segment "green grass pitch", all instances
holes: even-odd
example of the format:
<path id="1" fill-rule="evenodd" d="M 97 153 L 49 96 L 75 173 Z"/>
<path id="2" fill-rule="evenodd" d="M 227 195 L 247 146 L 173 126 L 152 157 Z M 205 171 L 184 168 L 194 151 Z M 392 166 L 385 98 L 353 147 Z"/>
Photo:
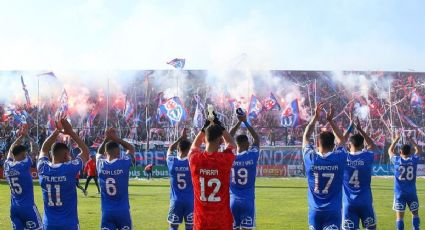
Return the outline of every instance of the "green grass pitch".
<path id="1" fill-rule="evenodd" d="M 307 229 L 307 193 L 306 180 L 302 178 L 293 178 L 277 179 L 257 178 L 256 190 L 257 228 L 260 230 L 265 229 L 269 230 L 274 229 Z M 167 179 L 157 179 L 153 181 L 140 181 L 132 180 L 130 184 L 130 192 L 131 212 L 133 221 L 134 229 L 144 229 L 148 230 L 167 229 L 167 223 L 166 219 L 169 205 L 169 185 Z M 395 229 L 395 215 L 392 210 L 393 192 L 393 182 L 392 178 L 373 178 L 372 187 L 373 185 L 374 204 L 378 221 L 378 229 L 387 230 L 391 230 Z M 81 192 L 78 193 L 78 207 L 81 230 L 92 229 L 100 229 L 100 196 L 95 194 L 96 190 L 94 184 L 91 184 L 89 188 L 89 196 L 85 198 Z M 0 184 L 0 229 L 10 229 L 9 209 L 10 205 L 10 193 L 8 185 L 3 180 Z M 424 226 L 425 224 L 425 179 L 418 179 L 417 185 L 419 198 L 422 205 L 419 212 Z M 39 185 L 35 183 L 35 200 L 41 214 L 43 210 L 41 191 Z M 410 213 L 406 213 L 405 222 L 405 229 L 412 229 L 411 224 L 411 217 Z M 183 225 L 179 229 L 184 229 Z M 80 183 L 84 183 L 83 179 Z"/>

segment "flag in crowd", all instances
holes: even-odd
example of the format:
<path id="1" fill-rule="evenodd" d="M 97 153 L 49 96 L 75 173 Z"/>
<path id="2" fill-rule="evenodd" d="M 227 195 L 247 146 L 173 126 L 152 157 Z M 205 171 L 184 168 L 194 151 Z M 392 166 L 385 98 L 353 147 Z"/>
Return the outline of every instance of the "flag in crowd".
<path id="1" fill-rule="evenodd" d="M 159 109 L 160 117 L 164 115 L 168 118 L 172 126 L 178 123 L 187 119 L 187 112 L 184 106 L 179 97 L 172 97 L 159 106 Z"/>
<path id="2" fill-rule="evenodd" d="M 193 123 L 195 128 L 201 128 L 203 126 L 204 122 L 204 116 L 203 114 L 204 108 L 201 102 L 200 103 L 200 99 L 199 95 L 195 95 L 196 107 L 194 115 Z"/>
<path id="3" fill-rule="evenodd" d="M 281 125 L 284 127 L 297 127 L 299 124 L 300 126 L 300 114 L 298 102 L 298 99 L 295 99 L 284 109 L 281 115 Z"/>
<path id="4" fill-rule="evenodd" d="M 26 101 L 26 105 L 28 109 L 29 108 L 31 107 L 31 103 L 30 98 L 28 91 L 24 82 L 23 76 L 21 74 L 21 80 L 22 88 L 24 92 Z"/>
<path id="5" fill-rule="evenodd" d="M 167 64 L 172 65 L 174 68 L 179 69 L 183 69 L 185 65 L 185 59 L 176 58 L 168 62 L 167 63 Z"/>
<path id="6" fill-rule="evenodd" d="M 276 110 L 280 111 L 281 109 L 281 107 L 276 98 L 273 94 L 274 93 L 270 93 L 270 94 L 265 100 L 264 98 L 263 104 L 263 108 L 265 111 Z"/>
<path id="7" fill-rule="evenodd" d="M 248 117 L 251 118 L 256 119 L 261 112 L 262 112 L 263 108 L 263 106 L 258 98 L 254 95 L 252 95 L 248 110 Z"/>
<path id="8" fill-rule="evenodd" d="M 65 89 L 63 89 L 60 99 L 59 104 L 60 102 L 59 107 L 57 111 L 58 112 L 62 114 L 67 114 L 68 110 L 68 95 Z"/>
<path id="9" fill-rule="evenodd" d="M 128 100 L 127 99 L 125 106 L 124 115 L 124 119 L 125 117 L 126 122 L 130 122 L 129 121 L 133 115 L 135 111 L 134 108 L 133 104 Z"/>

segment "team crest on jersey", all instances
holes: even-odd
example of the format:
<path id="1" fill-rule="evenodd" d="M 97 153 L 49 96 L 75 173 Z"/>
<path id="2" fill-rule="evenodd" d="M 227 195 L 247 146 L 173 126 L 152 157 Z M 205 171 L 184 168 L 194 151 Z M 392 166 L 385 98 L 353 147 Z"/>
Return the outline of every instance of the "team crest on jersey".
<path id="1" fill-rule="evenodd" d="M 120 229 L 122 230 L 130 230 L 130 227 L 129 226 L 125 226 Z"/>
<path id="2" fill-rule="evenodd" d="M 348 219 L 344 220 L 344 229 L 354 229 L 354 222 Z"/>
<path id="3" fill-rule="evenodd" d="M 419 207 L 419 203 L 417 202 L 412 202 L 410 205 L 410 210 L 417 210 Z"/>
<path id="4" fill-rule="evenodd" d="M 33 221 L 27 221 L 26 224 L 26 228 L 29 229 L 34 229 L 36 227 L 36 223 Z"/>
<path id="5" fill-rule="evenodd" d="M 245 218 L 241 221 L 241 225 L 248 225 L 249 226 L 253 224 L 253 219 L 251 217 L 247 217 Z"/>
<path id="6" fill-rule="evenodd" d="M 322 230 L 339 230 L 339 228 L 335 225 L 334 224 L 332 225 L 327 226 Z"/>
<path id="7" fill-rule="evenodd" d="M 400 203 L 394 203 L 394 209 L 397 210 L 404 210 L 405 208 L 404 204 Z"/>
<path id="8" fill-rule="evenodd" d="M 309 228 L 309 230 L 316 230 L 314 226 L 310 225 Z"/>
<path id="9" fill-rule="evenodd" d="M 363 222 L 363 224 L 366 228 L 375 224 L 375 219 L 373 217 L 370 217 L 366 218 Z"/>
<path id="10" fill-rule="evenodd" d="M 172 223 L 178 223 L 179 221 L 179 217 L 177 215 L 173 214 L 169 214 L 168 221 Z"/>
<path id="11" fill-rule="evenodd" d="M 186 222 L 190 222 L 189 223 L 193 222 L 193 213 L 189 213 L 191 214 L 187 215 L 186 220 Z"/>

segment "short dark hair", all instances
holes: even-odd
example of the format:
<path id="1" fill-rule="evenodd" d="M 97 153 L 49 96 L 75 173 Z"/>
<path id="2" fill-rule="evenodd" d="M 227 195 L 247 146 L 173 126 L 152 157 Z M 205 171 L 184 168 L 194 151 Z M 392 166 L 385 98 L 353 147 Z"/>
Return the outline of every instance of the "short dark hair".
<path id="1" fill-rule="evenodd" d="M 235 140 L 237 145 L 239 145 L 243 143 L 249 142 L 248 137 L 247 135 L 243 134 L 236 136 Z"/>
<path id="2" fill-rule="evenodd" d="M 179 150 L 184 152 L 189 150 L 191 146 L 191 142 L 188 140 L 181 140 L 178 144 Z"/>
<path id="3" fill-rule="evenodd" d="M 321 146 L 322 147 L 328 149 L 333 149 L 335 145 L 335 137 L 333 133 L 329 131 L 324 131 L 319 134 L 319 142 Z"/>
<path id="4" fill-rule="evenodd" d="M 362 146 L 363 144 L 364 146 L 364 137 L 362 135 L 358 134 L 353 134 L 355 135 L 350 136 L 349 140 L 352 145 L 357 148 Z"/>
<path id="5" fill-rule="evenodd" d="M 205 135 L 208 142 L 210 142 L 214 141 L 219 138 L 223 135 L 223 131 L 222 127 L 216 124 L 211 124 L 213 125 L 208 126 L 205 131 Z"/>
<path id="6" fill-rule="evenodd" d="M 25 146 L 21 145 L 16 145 L 18 146 L 14 146 L 11 150 L 12 154 L 15 156 L 20 155 L 18 154 L 24 153 L 28 150 L 27 149 Z"/>
<path id="7" fill-rule="evenodd" d="M 107 152 L 109 152 L 115 149 L 119 149 L 119 144 L 113 141 L 110 141 L 106 143 L 105 148 Z"/>
<path id="8" fill-rule="evenodd" d="M 407 144 L 404 144 L 401 148 L 401 152 L 405 155 L 410 155 L 411 150 L 411 146 Z"/>
<path id="9" fill-rule="evenodd" d="M 55 156 L 62 153 L 62 151 L 69 151 L 69 149 L 67 145 L 63 143 L 55 143 L 54 145 L 53 143 L 52 150 L 52 154 Z"/>

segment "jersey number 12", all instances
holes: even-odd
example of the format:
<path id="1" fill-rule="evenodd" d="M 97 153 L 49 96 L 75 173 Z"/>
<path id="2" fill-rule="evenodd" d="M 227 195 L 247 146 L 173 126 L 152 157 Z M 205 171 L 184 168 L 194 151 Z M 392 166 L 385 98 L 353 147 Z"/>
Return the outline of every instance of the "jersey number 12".
<path id="1" fill-rule="evenodd" d="M 201 189 L 200 194 L 201 192 L 200 199 L 201 201 L 216 202 L 220 202 L 221 200 L 221 198 L 217 196 L 215 196 L 218 192 L 221 186 L 221 184 L 220 180 L 216 178 L 212 178 L 208 180 L 207 185 L 209 187 L 214 187 L 212 193 L 206 199 L 205 190 L 205 179 L 204 177 L 200 177 L 199 179 L 200 181 L 200 185 Z"/>

